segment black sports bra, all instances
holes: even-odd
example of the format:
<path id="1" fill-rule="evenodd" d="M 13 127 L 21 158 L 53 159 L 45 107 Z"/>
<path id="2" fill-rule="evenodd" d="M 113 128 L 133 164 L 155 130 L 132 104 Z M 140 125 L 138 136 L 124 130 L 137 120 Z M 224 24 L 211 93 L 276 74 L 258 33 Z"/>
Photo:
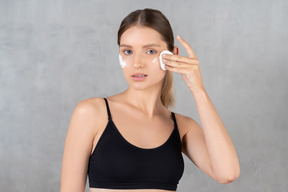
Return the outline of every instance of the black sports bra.
<path id="1" fill-rule="evenodd" d="M 176 121 L 175 114 L 171 111 L 174 123 L 174 129 L 167 141 L 159 147 L 146 149 L 138 147 L 128 142 L 121 134 L 112 120 L 108 103 L 106 98 L 104 98 L 106 104 L 108 116 L 108 122 L 105 129 L 100 138 L 94 150 L 89 159 L 88 169 L 89 185 L 92 188 L 123 189 L 159 189 L 175 191 L 184 171 L 184 163 L 181 151 L 181 141 Z"/>

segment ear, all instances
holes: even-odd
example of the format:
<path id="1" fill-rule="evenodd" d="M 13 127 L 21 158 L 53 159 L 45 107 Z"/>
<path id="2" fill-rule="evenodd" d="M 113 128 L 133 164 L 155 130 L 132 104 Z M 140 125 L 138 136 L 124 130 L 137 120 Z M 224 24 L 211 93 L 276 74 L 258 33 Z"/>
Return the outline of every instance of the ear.
<path id="1" fill-rule="evenodd" d="M 179 48 L 176 46 L 174 46 L 173 50 L 173 54 L 176 55 L 180 54 L 179 53 Z"/>

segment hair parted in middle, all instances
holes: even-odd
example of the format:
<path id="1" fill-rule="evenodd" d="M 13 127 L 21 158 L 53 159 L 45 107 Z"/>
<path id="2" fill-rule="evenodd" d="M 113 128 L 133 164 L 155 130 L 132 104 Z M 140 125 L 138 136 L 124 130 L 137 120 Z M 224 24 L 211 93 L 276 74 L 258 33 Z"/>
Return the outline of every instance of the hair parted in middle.
<path id="1" fill-rule="evenodd" d="M 168 20 L 164 14 L 160 11 L 155 9 L 145 8 L 147 9 L 133 11 L 126 16 L 122 21 L 119 28 L 117 42 L 120 47 L 120 43 L 121 37 L 124 32 L 131 27 L 136 26 L 143 26 L 151 28 L 157 31 L 161 36 L 163 41 L 167 43 L 168 50 L 172 52 L 174 47 L 174 37 L 172 29 L 170 24 Z M 175 100 L 174 102 L 173 81 L 173 76 L 172 72 L 167 70 L 162 84 L 161 91 L 161 101 L 164 106 L 168 108 L 174 108 Z"/>

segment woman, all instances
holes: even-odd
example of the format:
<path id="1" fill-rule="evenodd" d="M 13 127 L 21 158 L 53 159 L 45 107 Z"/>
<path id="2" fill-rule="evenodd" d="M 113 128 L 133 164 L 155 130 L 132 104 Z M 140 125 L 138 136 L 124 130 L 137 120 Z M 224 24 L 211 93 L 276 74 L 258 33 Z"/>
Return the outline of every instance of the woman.
<path id="1" fill-rule="evenodd" d="M 88 173 L 90 192 L 111 191 L 148 191 L 152 192 L 169 191 L 175 191 L 184 170 L 184 163 L 181 151 L 198 167 L 204 172 L 220 183 L 229 183 L 236 179 L 240 172 L 239 163 L 235 149 L 222 121 L 208 96 L 203 84 L 198 60 L 191 47 L 185 40 L 177 36 L 177 40 L 183 45 L 187 52 L 188 57 L 178 55 L 178 47 L 174 46 L 173 33 L 168 20 L 160 11 L 151 9 L 135 10 L 123 19 L 118 32 L 119 56 L 123 73 L 129 85 L 128 89 L 118 94 L 105 98 L 90 98 L 79 102 L 73 113 L 66 138 L 62 165 L 61 192 L 84 191 Z M 168 110 L 174 103 L 172 88 L 173 80 L 172 72 L 180 73 L 191 92 L 194 98 L 203 128 L 194 119 Z M 165 50 L 171 51 L 173 55 L 166 54 L 159 58 L 160 53 Z M 160 59 L 165 65 L 164 71 L 160 66 Z"/>

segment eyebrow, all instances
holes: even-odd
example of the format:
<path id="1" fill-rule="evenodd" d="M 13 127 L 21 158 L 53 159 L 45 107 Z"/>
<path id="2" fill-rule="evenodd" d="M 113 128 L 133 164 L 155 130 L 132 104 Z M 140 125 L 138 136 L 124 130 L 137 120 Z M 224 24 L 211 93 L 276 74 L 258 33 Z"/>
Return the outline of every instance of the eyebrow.
<path id="1" fill-rule="evenodd" d="M 152 47 L 162 47 L 158 44 L 146 44 L 148 45 L 144 45 L 143 48 Z M 131 45 L 121 44 L 120 47 L 133 47 Z"/>

